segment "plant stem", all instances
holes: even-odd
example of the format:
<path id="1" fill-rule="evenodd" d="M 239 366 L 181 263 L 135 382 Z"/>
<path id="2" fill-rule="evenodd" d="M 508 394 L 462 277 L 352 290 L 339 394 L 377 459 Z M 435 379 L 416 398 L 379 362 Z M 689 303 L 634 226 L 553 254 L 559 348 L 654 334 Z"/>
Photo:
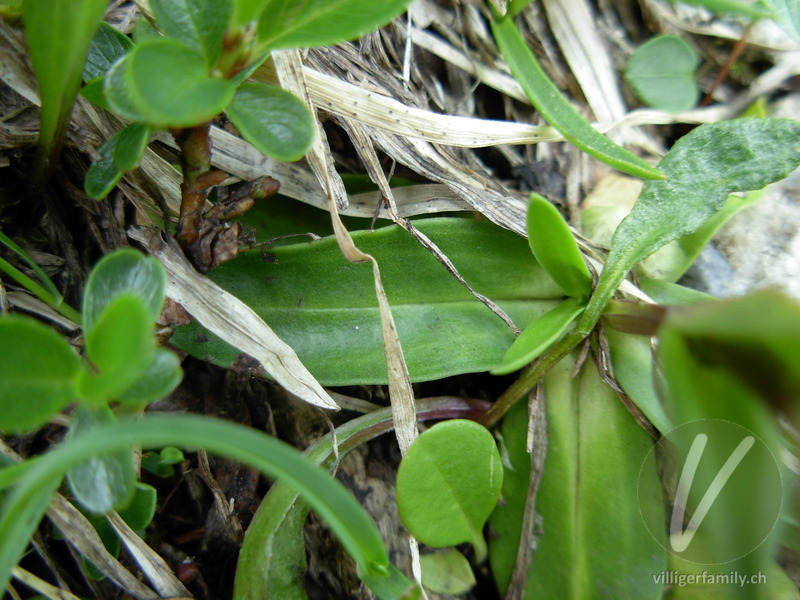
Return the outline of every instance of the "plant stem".
<path id="1" fill-rule="evenodd" d="M 202 185 L 203 181 L 202 176 L 210 171 L 212 143 L 209 135 L 211 122 L 200 125 L 172 132 L 181 153 L 181 166 L 184 178 L 181 187 L 181 203 L 177 239 L 184 249 L 197 240 L 202 217 L 203 208 L 207 195 L 207 185 Z"/>

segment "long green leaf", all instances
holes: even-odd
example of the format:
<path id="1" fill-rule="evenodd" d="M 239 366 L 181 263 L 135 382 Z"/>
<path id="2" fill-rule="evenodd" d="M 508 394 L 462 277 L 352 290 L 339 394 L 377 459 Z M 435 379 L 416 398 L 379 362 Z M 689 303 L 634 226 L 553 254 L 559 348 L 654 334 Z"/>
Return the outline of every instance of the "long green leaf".
<path id="1" fill-rule="evenodd" d="M 383 0 L 379 2 L 363 2 L 359 0 L 265 0 L 261 3 L 258 27 L 258 39 L 264 49 L 271 49 L 330 45 L 359 37 L 387 23 L 404 11 L 410 0 Z M 248 7 L 248 12 L 254 10 Z"/>
<path id="2" fill-rule="evenodd" d="M 679 140 L 659 164 L 659 168 L 669 177 L 665 181 L 647 181 L 631 213 L 621 223 L 614 234 L 611 250 L 587 309 L 579 323 L 579 329 L 586 333 L 592 327 L 626 274 L 633 266 L 669 242 L 697 231 L 725 204 L 728 194 L 733 192 L 757 190 L 785 177 L 800 165 L 800 122 L 782 119 L 740 119 L 700 126 Z"/>
<path id="3" fill-rule="evenodd" d="M 536 543 L 522 585 L 525 600 L 647 599 L 661 598 L 660 585 L 651 577 L 666 567 L 666 552 L 654 540 L 641 518 L 637 490 L 643 490 L 643 502 L 657 515 L 662 504 L 660 484 L 655 466 L 640 470 L 651 446 L 650 438 L 630 417 L 613 391 L 603 382 L 591 360 L 585 364 L 577 378 L 572 375 L 576 359 L 568 358 L 557 365 L 545 378 L 545 394 L 547 406 L 547 452 L 535 505 L 536 519 L 533 532 L 525 531 L 524 544 Z M 496 534 L 490 541 L 491 566 L 501 590 L 506 590 L 519 549 L 524 510 L 532 499 L 527 497 L 530 457 L 525 450 L 525 406 L 521 403 L 503 422 L 503 438 L 511 460 L 504 473 L 509 487 L 504 489 L 505 504 L 499 505 L 489 521 Z"/>
<path id="4" fill-rule="evenodd" d="M 108 0 L 73 0 L 69 2 L 53 2 L 49 0 L 25 0 L 23 7 L 27 42 L 40 90 L 41 103 L 40 160 L 53 161 L 60 149 L 75 99 L 79 89 L 85 60 L 95 31 L 102 21 Z"/>
<path id="5" fill-rule="evenodd" d="M 545 73 L 523 39 L 512 18 L 505 18 L 492 21 L 492 30 L 499 48 L 512 73 L 520 84 L 531 102 L 552 127 L 558 130 L 567 140 L 583 151 L 619 170 L 646 179 L 663 179 L 664 175 L 646 162 L 613 142 L 598 132 L 578 113 L 550 80 Z"/>
<path id="6" fill-rule="evenodd" d="M 331 527 L 362 571 L 379 580 L 389 576 L 389 559 L 379 533 L 356 499 L 327 473 L 287 444 L 254 430 L 228 422 L 190 415 L 160 415 L 98 427 L 77 439 L 65 443 L 49 453 L 21 465 L 0 469 L 0 489 L 16 483 L 3 504 L 0 519 L 0 587 L 4 589 L 10 578 L 12 568 L 20 559 L 43 514 L 49 499 L 66 470 L 97 454 L 130 448 L 139 445 L 146 447 L 161 447 L 171 445 L 204 449 L 242 462 L 270 476 L 295 486 L 312 507 Z"/>
<path id="7" fill-rule="evenodd" d="M 247 251 L 208 274 L 213 280 L 251 306 L 295 351 L 316 378 L 327 385 L 386 382 L 386 369 L 378 310 L 372 286 L 372 273 L 368 264 L 350 264 L 343 258 L 333 237 L 311 243 L 275 248 L 265 254 L 262 250 Z M 435 379 L 459 373 L 485 371 L 497 365 L 515 338 L 511 329 L 446 273 L 443 267 L 405 231 L 394 225 L 374 232 L 356 232 L 352 235 L 359 248 L 377 258 L 413 381 Z M 533 259 L 524 239 L 489 223 L 449 218 L 415 221 L 415 225 L 441 248 L 475 290 L 494 300 L 523 328 L 558 303 L 564 293 Z M 220 364 L 230 364 L 238 352 L 230 347 L 224 347 L 197 325 L 179 327 L 172 342 L 200 358 L 207 357 Z"/>

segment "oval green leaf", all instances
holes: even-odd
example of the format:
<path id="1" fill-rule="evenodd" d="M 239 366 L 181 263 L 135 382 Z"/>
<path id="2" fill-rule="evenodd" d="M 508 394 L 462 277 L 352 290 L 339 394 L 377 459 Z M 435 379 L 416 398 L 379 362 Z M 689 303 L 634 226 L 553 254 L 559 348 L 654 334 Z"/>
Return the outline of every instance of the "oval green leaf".
<path id="1" fill-rule="evenodd" d="M 223 50 L 223 39 L 233 11 L 232 0 L 151 0 L 150 4 L 160 29 L 166 35 L 182 42 L 205 59 L 206 68 L 211 69 L 217 62 Z"/>
<path id="2" fill-rule="evenodd" d="M 403 523 L 417 539 L 433 547 L 443 547 L 469 542 L 474 546 L 478 563 L 486 557 L 486 543 L 481 529 L 497 503 L 502 483 L 502 468 L 499 454 L 493 437 L 484 427 L 472 421 L 453 419 L 434 426 L 416 439 L 409 449 L 398 470 L 396 486 L 398 510 Z"/>
<path id="3" fill-rule="evenodd" d="M 574 298 L 568 298 L 530 324 L 516 339 L 505 355 L 500 365 L 492 369 L 491 373 L 497 375 L 507 374 L 522 368 L 540 355 L 555 342 L 562 337 L 577 316 L 581 314 L 585 308 L 584 304 Z"/>
<path id="4" fill-rule="evenodd" d="M 310 148 L 313 142 L 315 131 L 311 115 L 303 103 L 294 95 L 275 86 L 256 83 L 245 83 L 239 87 L 231 103 L 227 106 L 226 111 L 244 138 L 264 154 L 282 161 L 296 161 L 303 157 Z"/>
<path id="5" fill-rule="evenodd" d="M 295 352 L 323 386 L 386 382 L 386 368 L 379 315 L 369 264 L 349 264 L 342 256 L 334 237 L 315 242 L 275 248 L 265 255 L 262 250 L 246 251 L 208 274 L 211 279 L 250 305 Z M 405 231 L 395 225 L 372 232 L 362 231 L 351 234 L 359 248 L 377 258 L 412 380 L 423 381 L 460 373 L 484 371 L 497 365 L 516 337 L 509 327 L 448 274 L 437 260 Z M 496 301 L 523 328 L 557 304 L 564 294 L 533 258 L 524 239 L 490 223 L 458 218 L 416 220 L 414 225 L 440 247 L 475 290 Z M 178 327 L 172 343 L 198 357 L 229 366 L 238 351 L 221 343 L 198 325 Z"/>
<path id="6" fill-rule="evenodd" d="M 573 107 L 546 75 L 519 32 L 512 18 L 507 17 L 499 20 L 494 20 L 491 25 L 494 36 L 500 50 L 513 75 L 520 84 L 533 105 L 552 127 L 558 130 L 570 143 L 599 160 L 621 171 L 647 179 L 663 179 L 664 175 L 645 161 L 619 146 L 593 128 Z"/>
<path id="7" fill-rule="evenodd" d="M 258 39 L 264 49 L 271 49 L 331 45 L 359 37 L 384 25 L 404 11 L 410 0 L 383 0 L 379 2 L 363 2 L 359 0 L 269 0 L 242 2 L 238 13 L 248 16 L 260 15 L 258 26 Z"/>
<path id="8" fill-rule="evenodd" d="M 99 158 L 94 161 L 88 171 L 84 183 L 84 188 L 88 196 L 95 200 L 101 200 L 107 196 L 120 180 L 124 174 L 114 163 L 114 156 L 121 131 L 108 139 L 98 150 Z"/>
<path id="9" fill-rule="evenodd" d="M 694 75 L 699 61 L 697 53 L 691 45 L 678 36 L 670 35 L 662 35 L 651 39 L 637 49 L 628 60 L 625 72 L 625 77 L 637 95 L 645 104 L 663 111 L 676 113 L 690 110 L 696 105 L 699 98 L 699 89 Z"/>
<path id="10" fill-rule="evenodd" d="M 132 49 L 134 44 L 128 37 L 107 23 L 103 22 L 93 37 L 86 59 L 83 74 L 84 81 L 88 81 L 96 78 L 105 76 L 112 66 Z"/>
<path id="11" fill-rule="evenodd" d="M 476 580 L 468 559 L 455 548 L 439 553 L 421 555 L 420 560 L 423 586 L 429 591 L 440 594 L 457 595 L 465 593 L 475 586 Z"/>
<path id="12" fill-rule="evenodd" d="M 72 494 L 90 513 L 103 514 L 127 505 L 133 497 L 135 489 L 136 473 L 133 457 L 133 448 L 121 448 L 95 454 L 69 468 L 66 475 Z M 75 440 L 91 435 L 92 430 L 100 426 L 115 423 L 116 419 L 107 404 L 92 408 L 80 407 L 73 416 L 67 440 Z"/>
<path id="13" fill-rule="evenodd" d="M 87 354 L 97 371 L 96 373 L 85 371 L 80 373 L 78 379 L 78 391 L 81 397 L 98 402 L 114 400 L 142 377 L 154 359 L 155 351 L 155 341 L 147 307 L 140 297 L 129 295 L 122 295 L 113 300 L 98 317 L 92 328 L 86 335 L 86 344 Z"/>
<path id="14" fill-rule="evenodd" d="M 587 298 L 591 292 L 592 278 L 581 253 L 567 224 L 554 205 L 541 195 L 532 192 L 530 199 L 527 216 L 527 225 L 528 241 L 534 257 L 568 295 L 577 298 Z"/>
<path id="15" fill-rule="evenodd" d="M 52 416 L 61 410 L 75 398 L 75 382 L 81 367 L 79 358 L 65 338 L 46 326 L 32 319 L 14 316 L 7 316 L 0 319 L 0 346 L 7 349 L 0 356 L 0 430 L 14 433 L 32 429 L 45 423 Z"/>
<path id="16" fill-rule="evenodd" d="M 147 257 L 134 249 L 121 249 L 108 254 L 97 263 L 90 274 L 84 291 L 83 304 L 83 327 L 86 335 L 91 331 L 96 320 L 109 304 L 122 295 L 133 295 L 144 301 L 149 319 L 148 327 L 156 320 L 164 303 L 167 283 L 166 273 L 162 265 L 155 258 Z"/>
<path id="17" fill-rule="evenodd" d="M 113 153 L 113 161 L 115 166 L 123 173 L 131 170 L 137 167 L 147 147 L 152 129 L 150 126 L 144 123 L 133 123 L 120 132 Z"/>
<path id="18" fill-rule="evenodd" d="M 118 510 L 119 516 L 135 531 L 144 531 L 151 522 L 155 514 L 157 502 L 157 491 L 153 486 L 140 482 L 136 482 L 134 488 L 134 493 L 132 499 L 126 507 Z"/>
<path id="19" fill-rule="evenodd" d="M 175 389 L 181 382 L 183 375 L 180 365 L 180 359 L 175 353 L 164 348 L 157 348 L 152 361 L 143 375 L 121 394 L 115 397 L 120 404 L 144 407 L 165 397 Z"/>
<path id="20" fill-rule="evenodd" d="M 210 78 L 203 58 L 180 41 L 162 38 L 145 40 L 112 68 L 106 79 L 106 97 L 114 110 L 129 118 L 156 126 L 179 127 L 190 127 L 209 121 L 219 114 L 231 100 L 235 91 L 234 85 L 230 81 Z"/>

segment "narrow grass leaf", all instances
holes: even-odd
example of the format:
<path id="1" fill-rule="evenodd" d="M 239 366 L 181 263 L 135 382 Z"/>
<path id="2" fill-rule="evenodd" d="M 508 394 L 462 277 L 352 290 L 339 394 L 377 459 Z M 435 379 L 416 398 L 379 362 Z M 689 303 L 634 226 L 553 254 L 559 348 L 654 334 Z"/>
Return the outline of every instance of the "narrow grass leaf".
<path id="1" fill-rule="evenodd" d="M 113 65 L 133 48 L 134 44 L 128 37 L 112 26 L 107 23 L 103 22 L 98 29 L 93 38 L 87 54 L 82 77 L 86 81 L 105 76 Z"/>
<path id="2" fill-rule="evenodd" d="M 3 505 L 0 515 L 0 538 L 4 542 L 0 547 L 0 586 L 6 587 L 13 567 L 21 557 L 36 526 L 44 513 L 48 501 L 65 471 L 98 454 L 107 454 L 141 445 L 146 448 L 174 445 L 193 448 L 202 448 L 246 464 L 295 487 L 324 520 L 330 525 L 362 572 L 378 579 L 389 574 L 389 559 L 380 534 L 356 499 L 327 473 L 287 444 L 257 431 L 232 423 L 191 415 L 158 415 L 137 420 L 98 426 L 23 466 L 0 469 L 0 489 L 16 483 Z"/>
<path id="3" fill-rule="evenodd" d="M 84 331 L 87 335 L 92 329 L 95 322 L 108 305 L 121 295 L 133 295 L 144 301 L 149 319 L 149 326 L 156 320 L 164 303 L 167 281 L 164 269 L 157 259 L 144 256 L 141 252 L 131 249 L 122 249 L 108 254 L 97 263 L 90 274 L 85 288 L 83 301 Z"/>
<path id="4" fill-rule="evenodd" d="M 751 2 L 748 0 L 681 0 L 681 2 L 694 5 L 701 6 L 716 14 L 724 14 L 739 15 L 749 17 L 753 19 L 768 18 L 772 16 L 767 7 L 772 3 L 768 2 Z M 669 0 L 674 3 L 678 0 Z"/>
<path id="5" fill-rule="evenodd" d="M 49 0 L 26 0 L 23 5 L 26 37 L 30 55 L 39 86 L 41 102 L 40 156 L 51 161 L 60 149 L 75 99 L 79 89 L 85 60 L 96 29 L 100 24 L 108 4 L 107 0 L 78 0 L 54 3 Z"/>
<path id="6" fill-rule="evenodd" d="M 663 111 L 676 113 L 690 110 L 696 105 L 699 98 L 699 88 L 695 79 L 695 73 L 699 60 L 698 54 L 692 46 L 681 38 L 673 35 L 662 35 L 650 39 L 636 50 L 630 57 L 626 66 L 625 77 L 641 100 L 646 104 Z"/>
<path id="7" fill-rule="evenodd" d="M 135 490 L 136 473 L 133 457 L 133 447 L 127 447 L 100 452 L 73 465 L 67 470 L 66 475 L 71 492 L 84 508 L 94 514 L 103 514 L 127 505 L 133 497 Z M 91 436 L 92 430 L 103 425 L 115 423 L 116 419 L 107 404 L 91 408 L 81 406 L 73 416 L 67 440 L 76 441 L 85 436 Z"/>
<path id="8" fill-rule="evenodd" d="M 310 148 L 315 134 L 311 114 L 296 96 L 276 86 L 256 83 L 245 83 L 239 87 L 226 111 L 244 138 L 264 154 L 282 161 L 296 161 L 303 157 Z"/>
<path id="9" fill-rule="evenodd" d="M 14 316 L 0 317 L 0 345 L 7 350 L 0 355 L 0 430 L 7 432 L 21 432 L 43 425 L 48 419 L 75 399 L 75 381 L 80 369 L 80 360 L 65 338 L 46 326 L 32 319 Z"/>
<path id="10" fill-rule="evenodd" d="M 577 316 L 581 314 L 585 308 L 584 304 L 574 298 L 568 298 L 546 313 L 532 322 L 516 339 L 506 353 L 500 365 L 493 368 L 490 373 L 497 375 L 507 374 L 520 369 L 535 359 L 554 343 L 564 335 Z"/>
<path id="11" fill-rule="evenodd" d="M 472 421 L 453 419 L 436 425 L 419 436 L 409 449 L 398 470 L 396 487 L 398 510 L 403 523 L 417 539 L 432 547 L 445 547 L 467 542 L 473 544 L 478 562 L 486 559 L 486 543 L 483 537 L 483 526 L 497 502 L 502 484 L 502 469 L 499 453 L 493 437 L 484 427 Z"/>
<path id="12" fill-rule="evenodd" d="M 233 0 L 151 0 L 151 6 L 160 29 L 167 36 L 182 42 L 204 58 L 207 68 L 211 69 L 217 62 L 222 52 L 223 39 L 233 12 Z"/>
<path id="13" fill-rule="evenodd" d="M 359 0 L 267 0 L 259 3 L 252 2 L 253 7 L 246 9 L 249 14 L 259 9 L 258 39 L 265 49 L 324 46 L 334 44 L 357 38 L 384 25 L 404 11 L 410 0 L 387 0 L 365 3 Z M 256 4 L 261 4 L 261 8 L 255 8 Z"/>
<path id="14" fill-rule="evenodd" d="M 531 102 L 550 125 L 559 131 L 568 141 L 597 159 L 621 171 L 647 179 L 663 179 L 664 175 L 645 161 L 619 146 L 598 132 L 577 112 L 546 75 L 519 32 L 512 18 L 508 18 L 492 21 L 492 30 L 499 48 L 512 73 L 520 84 Z"/>
<path id="15" fill-rule="evenodd" d="M 114 400 L 143 376 L 155 357 L 155 341 L 147 307 L 141 298 L 133 295 L 121 295 L 114 299 L 102 312 L 86 335 L 86 344 L 87 354 L 97 372 L 82 371 L 78 378 L 78 391 L 82 397 L 99 403 Z"/>
<path id="16" fill-rule="evenodd" d="M 587 298 L 591 292 L 592 278 L 572 233 L 563 218 L 553 204 L 539 194 L 531 193 L 527 216 L 527 226 L 528 240 L 532 253 L 538 262 L 569 296 L 577 298 Z"/>

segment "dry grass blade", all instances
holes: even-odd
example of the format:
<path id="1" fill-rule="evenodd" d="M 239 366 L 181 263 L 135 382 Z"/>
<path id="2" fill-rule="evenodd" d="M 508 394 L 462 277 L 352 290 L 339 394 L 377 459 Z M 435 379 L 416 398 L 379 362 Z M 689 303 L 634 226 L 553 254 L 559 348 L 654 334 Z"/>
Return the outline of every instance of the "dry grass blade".
<path id="1" fill-rule="evenodd" d="M 13 577 L 27 586 L 36 591 L 43 596 L 55 600 L 80 600 L 79 597 L 66 590 L 54 586 L 37 577 L 31 573 L 16 566 L 13 570 Z"/>
<path id="2" fill-rule="evenodd" d="M 128 235 L 140 243 L 164 264 L 168 275 L 167 295 L 180 304 L 205 327 L 225 341 L 259 361 L 267 372 L 288 391 L 309 403 L 324 409 L 339 409 L 337 405 L 300 361 L 292 348 L 283 342 L 256 313 L 241 301 L 195 271 L 186 260 L 180 251 L 163 240 L 158 232 L 132 228 Z"/>

